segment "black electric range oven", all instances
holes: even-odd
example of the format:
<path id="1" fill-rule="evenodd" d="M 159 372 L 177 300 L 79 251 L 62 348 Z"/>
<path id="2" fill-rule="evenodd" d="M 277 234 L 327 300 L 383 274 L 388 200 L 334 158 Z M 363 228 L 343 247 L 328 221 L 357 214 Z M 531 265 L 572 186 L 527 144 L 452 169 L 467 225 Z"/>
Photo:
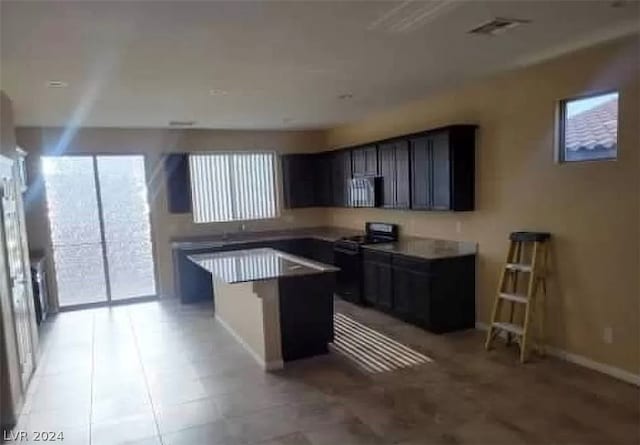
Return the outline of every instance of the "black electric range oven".
<path id="1" fill-rule="evenodd" d="M 339 240 L 334 243 L 334 257 L 335 265 L 340 269 L 336 277 L 336 293 L 346 300 L 358 304 L 364 304 L 364 299 L 362 294 L 363 280 L 361 246 L 367 244 L 373 244 L 395 242 L 398 238 L 398 226 L 394 224 L 371 222 L 367 222 L 365 226 L 365 234 L 351 237 L 346 237 Z"/>

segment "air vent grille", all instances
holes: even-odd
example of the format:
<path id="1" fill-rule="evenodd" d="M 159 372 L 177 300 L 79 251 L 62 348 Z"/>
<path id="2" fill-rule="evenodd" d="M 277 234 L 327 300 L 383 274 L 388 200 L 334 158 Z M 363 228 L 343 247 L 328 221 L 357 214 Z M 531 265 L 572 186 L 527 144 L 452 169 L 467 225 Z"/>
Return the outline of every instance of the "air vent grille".
<path id="1" fill-rule="evenodd" d="M 530 23 L 530 21 L 525 19 L 503 18 L 496 18 L 468 31 L 472 34 L 489 35 L 491 36 L 500 34 L 508 30 L 516 27 L 521 25 Z"/>

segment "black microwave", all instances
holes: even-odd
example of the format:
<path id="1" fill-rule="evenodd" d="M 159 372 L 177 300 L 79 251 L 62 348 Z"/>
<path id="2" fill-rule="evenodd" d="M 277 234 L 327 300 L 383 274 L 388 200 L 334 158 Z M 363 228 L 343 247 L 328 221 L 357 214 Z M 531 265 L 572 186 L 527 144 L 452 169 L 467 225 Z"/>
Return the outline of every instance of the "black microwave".
<path id="1" fill-rule="evenodd" d="M 354 177 L 349 181 L 348 194 L 348 205 L 351 207 L 375 207 L 380 204 L 380 200 L 382 181 L 382 177 L 367 176 L 369 177 Z"/>

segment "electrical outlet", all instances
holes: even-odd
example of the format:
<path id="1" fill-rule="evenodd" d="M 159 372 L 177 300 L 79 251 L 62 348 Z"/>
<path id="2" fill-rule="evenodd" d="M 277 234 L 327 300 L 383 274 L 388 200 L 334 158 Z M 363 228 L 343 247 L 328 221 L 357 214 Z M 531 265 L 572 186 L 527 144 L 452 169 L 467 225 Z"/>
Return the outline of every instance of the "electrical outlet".
<path id="1" fill-rule="evenodd" d="M 603 331 L 603 339 L 606 344 L 612 344 L 613 342 L 613 331 L 612 327 L 605 327 Z"/>
<path id="2" fill-rule="evenodd" d="M 461 233 L 462 229 L 462 226 L 461 221 L 457 221 L 456 224 L 456 231 L 458 234 Z"/>

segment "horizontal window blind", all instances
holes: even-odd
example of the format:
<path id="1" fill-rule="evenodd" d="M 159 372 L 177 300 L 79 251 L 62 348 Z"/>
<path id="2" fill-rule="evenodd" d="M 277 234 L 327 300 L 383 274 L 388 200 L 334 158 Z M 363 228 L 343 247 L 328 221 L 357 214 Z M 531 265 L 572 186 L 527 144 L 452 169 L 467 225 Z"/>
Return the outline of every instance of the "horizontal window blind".
<path id="1" fill-rule="evenodd" d="M 221 154 L 201 154 L 189 156 L 194 222 L 200 223 L 273 218 L 277 216 L 275 181 L 275 153 L 223 153 Z"/>

